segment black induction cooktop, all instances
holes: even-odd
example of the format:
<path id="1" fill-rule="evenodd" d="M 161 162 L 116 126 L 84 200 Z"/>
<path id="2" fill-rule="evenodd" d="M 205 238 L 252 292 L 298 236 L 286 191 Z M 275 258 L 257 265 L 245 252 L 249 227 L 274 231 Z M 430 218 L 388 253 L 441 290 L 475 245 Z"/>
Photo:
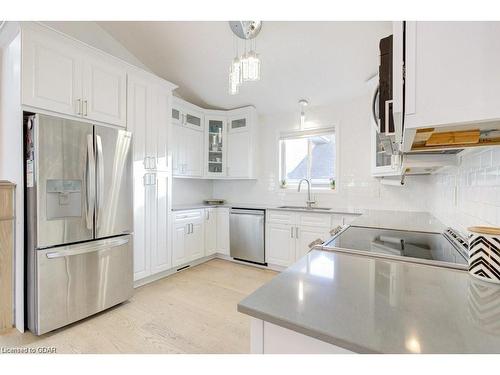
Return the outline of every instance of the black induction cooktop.
<path id="1" fill-rule="evenodd" d="M 432 233 L 351 226 L 347 226 L 340 231 L 322 247 L 326 250 L 335 249 L 359 254 L 385 258 L 390 258 L 453 268 L 467 269 L 468 259 L 463 239 L 455 233 L 451 237 L 449 229 L 446 233 Z"/>

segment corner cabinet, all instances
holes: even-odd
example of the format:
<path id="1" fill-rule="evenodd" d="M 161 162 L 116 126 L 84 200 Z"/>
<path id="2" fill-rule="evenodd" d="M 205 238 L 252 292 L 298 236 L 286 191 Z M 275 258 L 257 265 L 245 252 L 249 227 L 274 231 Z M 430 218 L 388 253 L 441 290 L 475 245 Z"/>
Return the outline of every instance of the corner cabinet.
<path id="1" fill-rule="evenodd" d="M 256 154 L 255 150 L 257 135 L 257 115 L 254 107 L 245 107 L 240 109 L 224 111 L 218 110 L 206 110 L 178 98 L 174 98 L 171 117 L 173 128 L 173 137 L 175 141 L 172 146 L 173 168 L 174 177 L 213 179 L 253 179 L 256 175 Z"/>
<path id="2" fill-rule="evenodd" d="M 118 60 L 101 52 L 53 31 L 34 25 L 23 27 L 22 34 L 22 105 L 62 114 L 125 127 L 126 121 L 127 66 Z"/>

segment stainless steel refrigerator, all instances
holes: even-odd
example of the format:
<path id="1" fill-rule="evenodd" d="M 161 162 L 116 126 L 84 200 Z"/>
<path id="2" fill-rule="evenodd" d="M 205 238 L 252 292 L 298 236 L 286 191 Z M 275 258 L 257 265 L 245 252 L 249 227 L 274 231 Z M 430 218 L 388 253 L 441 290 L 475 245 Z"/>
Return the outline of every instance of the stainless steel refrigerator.
<path id="1" fill-rule="evenodd" d="M 29 330 L 39 335 L 79 320 L 129 299 L 133 291 L 133 194 L 131 154 L 132 144 L 131 133 L 124 130 L 37 114 L 24 117 L 25 135 L 26 237 L 26 250 L 27 320 Z"/>

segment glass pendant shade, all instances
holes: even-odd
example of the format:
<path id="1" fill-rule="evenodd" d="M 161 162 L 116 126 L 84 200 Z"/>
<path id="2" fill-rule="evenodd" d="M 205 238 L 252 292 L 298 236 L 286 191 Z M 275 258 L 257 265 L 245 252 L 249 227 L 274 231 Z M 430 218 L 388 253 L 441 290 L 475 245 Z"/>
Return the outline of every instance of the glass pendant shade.
<path id="1" fill-rule="evenodd" d="M 248 80 L 251 81 L 256 81 L 260 80 L 260 59 L 258 55 L 255 51 L 250 51 L 247 56 L 248 60 Z"/>
<path id="2" fill-rule="evenodd" d="M 238 94 L 239 90 L 239 86 L 242 82 L 241 77 L 241 64 L 240 59 L 236 57 L 232 62 L 230 67 L 229 78 L 229 94 L 234 95 Z"/>
<path id="3" fill-rule="evenodd" d="M 242 81 L 255 81 L 260 80 L 260 59 L 258 55 L 255 51 L 250 51 L 242 57 L 241 61 Z"/>

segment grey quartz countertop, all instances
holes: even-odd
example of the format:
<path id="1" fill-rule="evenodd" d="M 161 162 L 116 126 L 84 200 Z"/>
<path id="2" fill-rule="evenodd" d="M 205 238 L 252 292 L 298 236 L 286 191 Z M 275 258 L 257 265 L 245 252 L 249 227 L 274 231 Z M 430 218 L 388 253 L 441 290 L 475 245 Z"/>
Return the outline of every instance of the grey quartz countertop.
<path id="1" fill-rule="evenodd" d="M 364 210 L 363 214 L 351 222 L 351 225 L 364 227 L 381 228 L 399 230 L 406 230 L 437 233 L 442 233 L 446 228 L 441 222 L 428 212 L 395 211 L 385 210 Z"/>
<path id="2" fill-rule="evenodd" d="M 465 271 L 461 271 L 319 250 L 313 250 L 292 266 L 277 276 L 238 304 L 238 311 L 246 314 L 356 352 L 367 353 L 500 353 L 500 286 L 483 282 L 472 277 Z"/>
<path id="3" fill-rule="evenodd" d="M 172 211 L 180 211 L 198 209 L 214 207 L 218 207 L 235 208 L 235 207 L 242 208 L 258 209 L 267 210 L 278 210 L 300 212 L 309 212 L 331 214 L 361 215 L 364 211 L 359 209 L 331 207 L 329 210 L 308 210 L 300 208 L 295 208 L 291 206 L 287 208 L 285 208 L 279 205 L 246 203 L 227 203 L 219 205 L 209 205 L 201 203 L 196 204 L 184 205 L 177 205 L 172 207 Z"/>

